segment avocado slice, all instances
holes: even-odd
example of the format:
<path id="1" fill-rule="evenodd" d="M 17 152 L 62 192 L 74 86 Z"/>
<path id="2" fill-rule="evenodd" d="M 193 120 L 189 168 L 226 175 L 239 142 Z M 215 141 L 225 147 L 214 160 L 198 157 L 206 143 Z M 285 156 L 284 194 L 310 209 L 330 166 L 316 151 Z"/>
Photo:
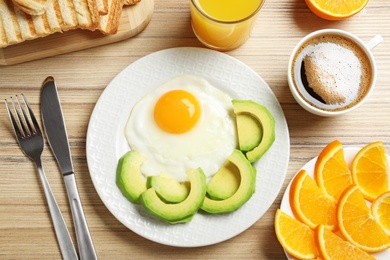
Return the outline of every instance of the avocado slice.
<path id="1" fill-rule="evenodd" d="M 190 221 L 195 213 L 196 213 L 203 203 L 206 192 L 206 179 L 205 175 L 201 169 L 197 168 L 198 169 L 191 169 L 186 172 L 188 175 L 190 183 L 190 191 L 186 199 L 179 203 L 169 204 L 171 203 L 166 203 L 160 199 L 153 187 L 148 189 L 142 193 L 141 197 L 142 203 L 148 211 L 166 221 L 173 224 L 177 223 L 186 222 Z"/>
<path id="2" fill-rule="evenodd" d="M 228 159 L 228 160 L 238 168 L 240 175 L 240 184 L 237 190 L 233 195 L 226 199 L 222 200 L 216 200 L 212 199 L 207 196 L 205 198 L 201 209 L 209 213 L 225 213 L 234 211 L 241 207 L 245 203 L 250 199 L 253 194 L 255 190 L 256 180 L 256 169 L 248 160 L 242 152 L 236 149 Z"/>
<path id="3" fill-rule="evenodd" d="M 181 202 L 188 196 L 190 189 L 190 182 L 178 182 L 177 180 L 173 179 L 167 175 L 162 174 L 159 176 L 151 176 L 147 177 L 147 188 L 154 188 L 157 194 L 164 202 L 171 203 L 177 203 Z"/>
<path id="4" fill-rule="evenodd" d="M 140 154 L 140 153 L 134 150 L 131 150 L 121 157 L 118 162 L 116 174 L 116 183 L 118 187 L 121 191 L 124 196 L 130 201 L 139 205 L 140 201 L 140 194 L 147 190 L 146 181 L 142 175 L 140 171 L 140 167 L 142 163 L 147 159 Z"/>
<path id="5" fill-rule="evenodd" d="M 259 145 L 262 139 L 263 133 L 262 126 L 260 122 L 256 118 L 249 114 L 242 113 L 236 116 L 236 120 L 239 131 L 237 131 L 238 135 L 239 144 L 240 150 L 246 152 L 252 150 Z"/>
<path id="6" fill-rule="evenodd" d="M 217 200 L 221 200 L 226 199 L 230 197 L 237 191 L 241 181 L 241 178 L 239 170 L 235 164 L 234 164 L 228 159 L 220 169 L 216 172 L 207 185 L 207 193 L 210 198 Z"/>
<path id="7" fill-rule="evenodd" d="M 253 123 L 249 128 L 243 120 L 237 120 L 237 128 L 239 141 L 240 150 L 246 151 L 245 155 L 251 163 L 255 162 L 258 160 L 266 153 L 273 143 L 275 139 L 275 121 L 272 115 L 266 107 L 255 102 L 251 100 L 234 100 L 232 101 L 234 112 L 239 118 L 241 114 L 242 115 L 249 115 L 259 122 L 261 126 L 261 130 L 254 132 L 250 129 L 253 127 Z M 252 146 L 257 143 L 259 144 L 248 151 L 248 147 Z M 262 135 L 263 136 L 259 137 L 259 131 L 261 131 Z M 258 143 L 259 138 L 262 140 Z"/>

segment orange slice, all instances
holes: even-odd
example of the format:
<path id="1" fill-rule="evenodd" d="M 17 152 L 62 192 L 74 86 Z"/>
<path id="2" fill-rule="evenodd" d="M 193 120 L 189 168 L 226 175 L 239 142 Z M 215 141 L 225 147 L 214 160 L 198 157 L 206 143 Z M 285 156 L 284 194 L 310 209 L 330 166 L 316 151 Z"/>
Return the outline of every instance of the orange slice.
<path id="1" fill-rule="evenodd" d="M 336 203 L 338 201 L 341 194 L 348 186 L 352 184 L 352 179 L 350 171 L 344 157 L 344 152 L 342 144 L 337 140 L 335 140 L 327 145 L 321 152 L 318 157 L 316 161 L 314 175 L 316 181 L 318 186 L 335 199 Z"/>
<path id="2" fill-rule="evenodd" d="M 360 189 L 363 194 L 364 198 L 371 202 L 375 200 L 379 195 L 389 190 L 389 186 L 388 165 L 387 158 L 385 152 L 384 147 L 382 142 L 378 141 L 369 144 L 362 148 L 355 156 L 352 162 L 351 169 L 353 181 Z"/>
<path id="3" fill-rule="evenodd" d="M 315 231 L 315 240 L 321 255 L 324 260 L 339 259 L 345 259 L 374 260 L 375 258 L 366 252 L 354 246 L 350 243 L 344 240 L 326 228 L 321 224 Z"/>
<path id="4" fill-rule="evenodd" d="M 388 236 L 390 236 L 390 191 L 388 191 L 379 196 L 373 203 L 371 206 L 371 211 L 374 218 L 382 227 L 385 231 Z"/>
<path id="5" fill-rule="evenodd" d="M 290 205 L 295 216 L 301 221 L 313 229 L 320 224 L 322 224 L 331 229 L 335 229 L 337 225 L 336 212 L 337 210 L 333 198 L 328 195 L 321 189 L 317 185 L 313 178 L 308 175 L 307 171 L 303 169 L 296 176 L 291 183 L 290 194 Z"/>
<path id="6" fill-rule="evenodd" d="M 318 16 L 324 19 L 329 20 L 341 20 L 352 16 L 356 14 L 362 10 L 367 4 L 369 0 L 347 0 L 349 1 L 341 0 L 306 0 L 306 3 L 310 10 Z"/>
<path id="7" fill-rule="evenodd" d="M 355 185 L 350 185 L 343 193 L 340 199 L 337 211 L 337 216 L 339 228 L 343 236 L 352 244 L 367 252 L 378 252 L 386 249 L 390 247 L 390 238 L 379 224 L 372 216 L 364 198 L 358 187 Z"/>
<path id="8" fill-rule="evenodd" d="M 314 231 L 306 225 L 278 209 L 277 210 L 275 216 L 274 226 L 276 235 L 279 242 L 286 251 L 291 255 L 299 259 L 313 259 L 320 255 L 319 254 L 314 241 Z"/>

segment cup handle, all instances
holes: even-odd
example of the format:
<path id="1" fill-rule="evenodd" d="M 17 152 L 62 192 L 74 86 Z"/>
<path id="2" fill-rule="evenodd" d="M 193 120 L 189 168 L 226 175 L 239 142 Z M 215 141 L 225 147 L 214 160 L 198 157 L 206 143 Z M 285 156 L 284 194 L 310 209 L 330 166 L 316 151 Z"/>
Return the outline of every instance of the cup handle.
<path id="1" fill-rule="evenodd" d="M 371 50 L 377 46 L 377 45 L 383 41 L 383 37 L 382 36 L 378 34 L 379 35 L 377 35 L 370 40 L 370 41 L 366 43 L 367 48 Z"/>

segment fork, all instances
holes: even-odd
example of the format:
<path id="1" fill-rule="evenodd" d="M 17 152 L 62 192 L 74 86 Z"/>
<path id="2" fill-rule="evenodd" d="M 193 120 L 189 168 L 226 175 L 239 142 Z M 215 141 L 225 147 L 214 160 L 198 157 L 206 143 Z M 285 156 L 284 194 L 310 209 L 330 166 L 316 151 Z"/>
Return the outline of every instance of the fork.
<path id="1" fill-rule="evenodd" d="M 31 108 L 27 100 L 22 93 L 23 103 L 16 94 L 17 105 L 11 96 L 11 105 L 5 98 L 5 104 L 18 142 L 21 149 L 27 157 L 34 161 L 38 169 L 39 175 L 41 180 L 51 216 L 53 223 L 57 239 L 63 259 L 79 259 L 68 230 L 60 210 L 49 185 L 41 161 L 41 156 L 44 146 L 44 139 L 40 128 Z M 11 111 L 10 106 L 13 106 L 14 113 Z"/>

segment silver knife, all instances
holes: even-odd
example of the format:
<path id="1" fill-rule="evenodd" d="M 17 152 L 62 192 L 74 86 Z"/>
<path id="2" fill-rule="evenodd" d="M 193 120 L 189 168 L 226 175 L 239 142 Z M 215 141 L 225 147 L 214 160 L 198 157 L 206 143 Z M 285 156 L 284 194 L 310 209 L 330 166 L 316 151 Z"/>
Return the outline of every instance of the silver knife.
<path id="1" fill-rule="evenodd" d="M 41 110 L 42 120 L 49 144 L 55 156 L 63 175 L 67 191 L 72 214 L 75 228 L 80 257 L 83 260 L 88 260 L 97 259 L 97 257 L 82 207 L 76 184 L 74 172 L 66 129 L 61 106 L 56 85 L 53 77 L 47 77 L 42 85 L 41 92 Z"/>

